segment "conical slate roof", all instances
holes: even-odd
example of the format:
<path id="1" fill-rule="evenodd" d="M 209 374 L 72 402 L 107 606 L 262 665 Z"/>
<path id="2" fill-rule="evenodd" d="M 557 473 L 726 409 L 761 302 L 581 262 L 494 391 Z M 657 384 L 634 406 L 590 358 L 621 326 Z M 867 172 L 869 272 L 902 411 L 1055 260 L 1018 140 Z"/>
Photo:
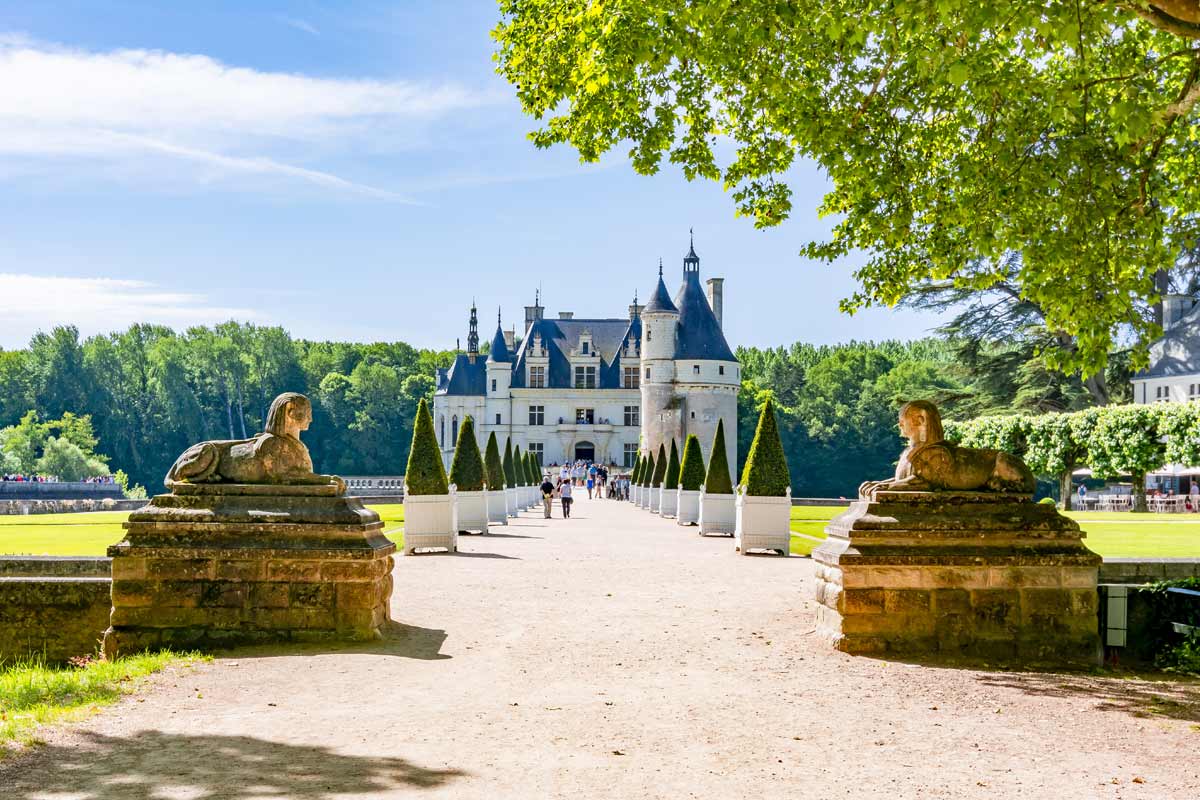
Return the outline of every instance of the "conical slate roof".
<path id="1" fill-rule="evenodd" d="M 737 361 L 727 342 L 701 285 L 698 271 L 685 272 L 683 285 L 675 300 L 679 310 L 679 321 L 677 327 L 675 358 L 683 360 L 700 360 Z"/>
<path id="2" fill-rule="evenodd" d="M 663 280 L 662 273 L 662 268 L 660 263 L 658 283 L 654 292 L 642 311 L 643 314 L 650 313 L 678 313 L 678 310 L 671 298 Z"/>
<path id="3" fill-rule="evenodd" d="M 492 341 L 487 361 L 491 362 L 500 363 L 510 363 L 512 360 L 512 356 L 507 345 L 502 328 L 498 322 L 497 330 Z"/>

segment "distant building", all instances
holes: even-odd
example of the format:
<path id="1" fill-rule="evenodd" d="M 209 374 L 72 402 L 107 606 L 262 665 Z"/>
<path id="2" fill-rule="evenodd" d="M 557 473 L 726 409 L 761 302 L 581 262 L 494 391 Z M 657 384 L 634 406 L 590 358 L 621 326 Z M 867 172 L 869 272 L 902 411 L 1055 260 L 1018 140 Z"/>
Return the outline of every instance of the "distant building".
<path id="1" fill-rule="evenodd" d="M 1200 399 L 1200 307 L 1195 298 L 1185 295 L 1167 295 L 1163 301 L 1163 319 L 1164 335 L 1149 346 L 1149 366 L 1132 377 L 1134 403 L 1185 402 Z"/>
<path id="2" fill-rule="evenodd" d="M 493 430 L 502 448 L 507 436 L 525 452 L 533 452 L 544 466 L 582 459 L 630 468 L 638 452 L 656 452 L 660 444 L 675 439 L 681 451 L 686 435 L 696 433 L 707 457 L 718 421 L 724 420 L 731 473 L 736 465 L 737 396 L 741 369 L 722 332 L 723 278 L 709 279 L 707 296 L 700 283 L 699 263 L 693 244 L 683 262 L 683 283 L 673 299 L 666 290 L 660 262 L 658 283 L 644 307 L 635 298 L 624 318 L 576 319 L 572 312 L 559 312 L 557 319 L 546 318 L 539 299 L 526 308 L 521 341 L 517 347 L 515 330 L 504 331 L 499 315 L 489 354 L 480 354 L 477 309 L 471 307 L 466 352 L 457 355 L 451 368 L 439 371 L 433 406 L 435 426 L 446 464 L 450 464 L 462 419 L 473 416 L 481 449 Z"/>

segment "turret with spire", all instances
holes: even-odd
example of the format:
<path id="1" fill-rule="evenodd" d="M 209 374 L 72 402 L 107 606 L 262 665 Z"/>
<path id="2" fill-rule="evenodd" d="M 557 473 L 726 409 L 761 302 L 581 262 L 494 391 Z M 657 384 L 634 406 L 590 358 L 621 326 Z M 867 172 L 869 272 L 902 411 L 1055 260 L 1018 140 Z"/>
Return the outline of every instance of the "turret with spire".
<path id="1" fill-rule="evenodd" d="M 474 363 L 475 359 L 479 353 L 479 340 L 477 310 L 474 299 L 470 310 L 469 325 L 469 331 L 467 339 L 467 353 L 470 363 Z"/>

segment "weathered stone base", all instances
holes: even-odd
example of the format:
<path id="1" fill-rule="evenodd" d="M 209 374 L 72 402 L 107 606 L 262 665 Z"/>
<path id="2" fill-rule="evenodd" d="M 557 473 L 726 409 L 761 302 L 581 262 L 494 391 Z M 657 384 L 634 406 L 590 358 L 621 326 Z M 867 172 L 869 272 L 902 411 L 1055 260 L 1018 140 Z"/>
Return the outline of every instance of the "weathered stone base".
<path id="1" fill-rule="evenodd" d="M 816 571 L 814 596 L 818 603 L 818 629 L 840 650 L 857 654 L 959 657 L 1024 664 L 1095 665 L 1100 656 L 1097 616 L 1097 573 L 1100 557 L 1084 547 L 1078 526 L 1049 506 L 1036 504 L 1021 496 L 969 493 L 879 492 L 874 500 L 859 500 L 827 527 L 828 540 L 813 552 Z"/>
<path id="2" fill-rule="evenodd" d="M 381 535 L 382 523 L 355 498 L 280 493 L 276 490 L 308 487 L 197 487 L 193 495 L 161 495 L 129 518 L 126 540 L 108 549 L 113 559 L 112 610 L 103 645 L 108 656 L 159 647 L 211 647 L 277 641 L 367 640 L 379 637 L 389 614 L 393 544 Z"/>

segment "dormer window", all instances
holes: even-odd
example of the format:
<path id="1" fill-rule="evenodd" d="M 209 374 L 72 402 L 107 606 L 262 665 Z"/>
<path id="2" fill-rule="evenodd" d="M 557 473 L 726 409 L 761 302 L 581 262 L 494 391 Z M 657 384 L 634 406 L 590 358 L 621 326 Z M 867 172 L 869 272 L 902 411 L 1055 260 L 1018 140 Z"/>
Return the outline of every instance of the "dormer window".
<path id="1" fill-rule="evenodd" d="M 583 355 L 589 355 L 590 343 L 586 340 L 581 343 L 581 351 Z"/>

